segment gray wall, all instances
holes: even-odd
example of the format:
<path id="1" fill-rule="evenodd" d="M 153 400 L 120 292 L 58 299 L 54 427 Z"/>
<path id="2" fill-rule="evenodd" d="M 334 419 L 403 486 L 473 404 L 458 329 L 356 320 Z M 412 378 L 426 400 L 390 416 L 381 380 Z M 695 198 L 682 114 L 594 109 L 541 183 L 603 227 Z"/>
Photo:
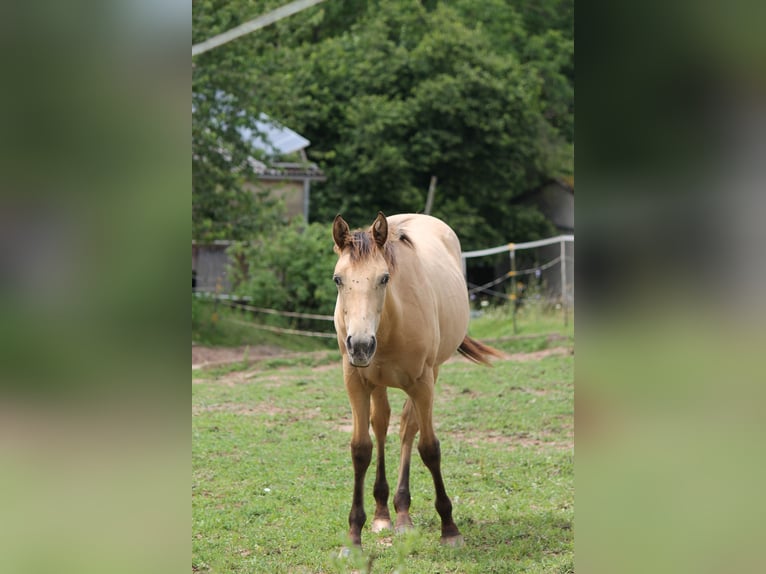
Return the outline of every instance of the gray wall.
<path id="1" fill-rule="evenodd" d="M 231 289 L 231 284 L 228 279 L 227 274 L 227 269 L 229 261 L 226 251 L 229 245 L 225 244 L 214 244 L 204 245 L 198 244 L 192 246 L 192 268 L 196 273 L 196 290 L 214 292 L 220 283 L 220 293 L 229 293 Z"/>

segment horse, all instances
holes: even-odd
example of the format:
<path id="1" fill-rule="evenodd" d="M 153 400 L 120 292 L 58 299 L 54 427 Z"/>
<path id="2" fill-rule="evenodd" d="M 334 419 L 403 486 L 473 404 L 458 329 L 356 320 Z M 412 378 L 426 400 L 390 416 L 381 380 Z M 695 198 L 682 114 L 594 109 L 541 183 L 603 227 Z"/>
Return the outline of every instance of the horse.
<path id="1" fill-rule="evenodd" d="M 398 480 L 393 501 L 396 514 L 395 532 L 411 530 L 409 477 L 412 448 L 415 435 L 420 432 L 417 446 L 421 459 L 432 475 L 435 491 L 435 508 L 441 519 L 441 543 L 460 547 L 464 540 L 452 517 L 452 504 L 447 494 L 441 472 L 440 442 L 435 435 L 432 416 L 435 385 L 441 365 L 457 351 L 476 363 L 489 364 L 489 356 L 501 356 L 498 351 L 467 336 L 470 308 L 462 267 L 460 242 L 454 231 L 443 221 L 425 214 L 401 214 L 387 217 L 380 211 L 369 229 L 352 231 L 340 214 L 333 222 L 334 250 L 338 256 L 333 278 L 338 290 L 334 320 L 342 361 L 344 381 L 352 412 L 353 428 L 350 446 L 354 475 L 353 498 L 348 520 L 350 543 L 361 548 L 361 531 L 367 519 L 363 502 L 364 479 L 372 458 L 371 424 L 377 443 L 377 468 L 373 491 L 376 507 L 370 530 L 377 532 L 393 527 L 388 507 L 389 487 L 386 477 L 384 452 L 391 411 L 387 394 L 388 387 L 402 389 L 407 396 L 401 415 L 400 436 L 401 448 Z"/>

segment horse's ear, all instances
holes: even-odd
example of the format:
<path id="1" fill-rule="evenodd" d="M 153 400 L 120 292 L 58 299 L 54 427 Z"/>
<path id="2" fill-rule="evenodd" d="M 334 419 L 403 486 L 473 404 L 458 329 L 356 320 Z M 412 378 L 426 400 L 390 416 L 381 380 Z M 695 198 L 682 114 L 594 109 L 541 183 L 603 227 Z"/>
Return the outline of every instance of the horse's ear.
<path id="1" fill-rule="evenodd" d="M 387 220 L 382 211 L 379 211 L 377 216 L 372 225 L 372 232 L 374 240 L 379 247 L 383 247 L 388 237 L 388 227 Z"/>
<path id="2" fill-rule="evenodd" d="M 349 226 L 339 213 L 335 218 L 333 224 L 333 238 L 335 243 L 339 250 L 343 250 L 349 241 L 350 233 Z"/>

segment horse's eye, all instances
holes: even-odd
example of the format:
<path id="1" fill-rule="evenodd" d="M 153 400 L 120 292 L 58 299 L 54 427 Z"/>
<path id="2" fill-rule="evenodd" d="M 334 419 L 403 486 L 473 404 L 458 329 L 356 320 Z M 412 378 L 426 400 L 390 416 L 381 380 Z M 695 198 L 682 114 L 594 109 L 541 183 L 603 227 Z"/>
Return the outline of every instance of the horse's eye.
<path id="1" fill-rule="evenodd" d="M 389 274 L 384 274 L 380 280 L 380 284 L 382 285 L 386 285 L 389 282 L 390 276 Z"/>
<path id="2" fill-rule="evenodd" d="M 337 286 L 341 286 L 342 284 L 342 279 L 338 276 L 337 275 L 332 278 Z"/>

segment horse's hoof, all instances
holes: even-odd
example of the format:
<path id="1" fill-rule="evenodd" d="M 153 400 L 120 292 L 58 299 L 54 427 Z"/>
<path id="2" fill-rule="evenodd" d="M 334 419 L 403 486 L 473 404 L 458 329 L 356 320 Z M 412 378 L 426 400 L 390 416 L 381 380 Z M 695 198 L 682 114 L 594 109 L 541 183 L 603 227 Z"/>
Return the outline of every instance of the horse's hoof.
<path id="1" fill-rule="evenodd" d="M 406 533 L 414 530 L 414 528 L 412 524 L 400 524 L 395 527 L 395 533 L 398 534 L 404 534 Z"/>
<path id="2" fill-rule="evenodd" d="M 441 541 L 441 545 L 456 547 L 456 548 L 464 546 L 465 543 L 462 535 L 458 534 L 459 535 L 443 537 L 442 536 Z"/>
<path id="3" fill-rule="evenodd" d="M 390 519 L 376 518 L 378 519 L 374 519 L 371 525 L 371 531 L 374 533 L 378 533 L 392 528 L 392 524 Z"/>

